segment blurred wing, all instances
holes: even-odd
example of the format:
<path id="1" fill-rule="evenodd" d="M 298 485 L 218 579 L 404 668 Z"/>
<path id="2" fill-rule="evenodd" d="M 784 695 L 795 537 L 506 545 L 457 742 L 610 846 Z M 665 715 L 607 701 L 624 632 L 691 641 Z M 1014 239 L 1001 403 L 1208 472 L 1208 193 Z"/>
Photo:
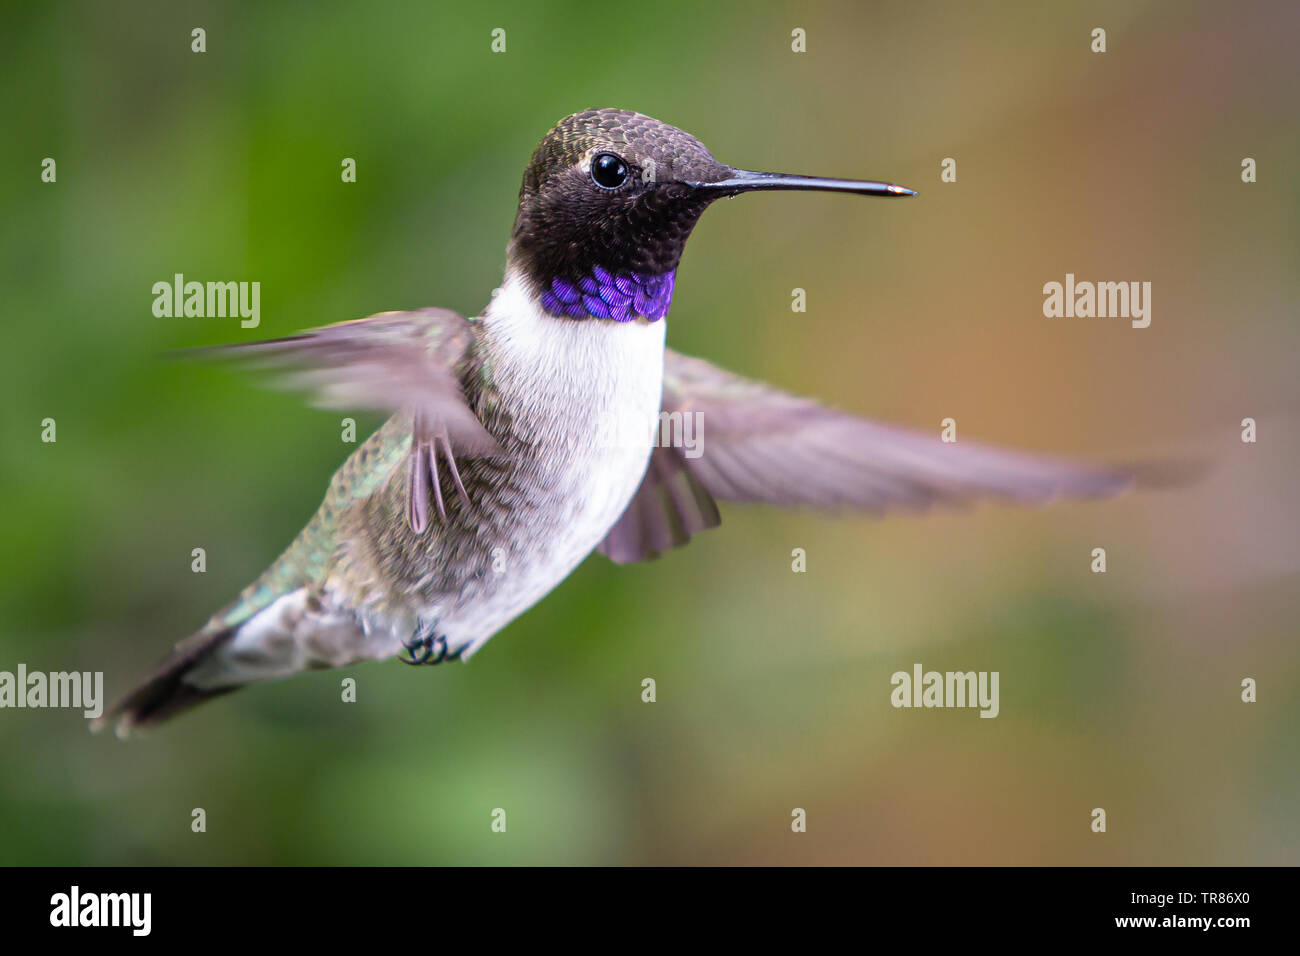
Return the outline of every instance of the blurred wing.
<path id="1" fill-rule="evenodd" d="M 686 542 L 692 534 L 720 523 L 712 499 L 834 509 L 851 508 L 881 514 L 893 510 L 919 512 L 935 506 L 963 506 L 980 499 L 998 499 L 1020 503 L 1044 503 L 1060 497 L 1101 497 L 1119 493 L 1132 485 L 1132 476 L 965 442 L 944 443 L 939 436 L 874 423 L 726 372 L 704 361 L 666 351 L 663 411 L 694 415 L 697 448 L 657 447 L 646 477 L 628 509 L 598 549 L 618 563 L 643 560 Z"/>
<path id="2" fill-rule="evenodd" d="M 715 501 L 675 448 L 659 447 L 653 450 L 646 476 L 625 512 L 596 550 L 618 564 L 635 562 L 657 557 L 659 553 L 684 544 L 695 534 L 719 525 L 721 520 Z"/>
<path id="3" fill-rule="evenodd" d="M 451 311 L 431 308 L 410 312 L 393 312 L 327 326 L 285 338 L 189 350 L 188 354 L 243 359 L 256 366 L 280 371 L 282 385 L 311 392 L 313 404 L 323 408 L 391 412 L 409 410 L 412 414 L 413 438 L 407 466 L 408 519 L 417 534 L 427 527 L 430 491 L 434 494 L 439 514 L 446 519 L 439 476 L 439 456 L 443 456 L 459 495 L 466 496 L 456 465 L 456 457 L 493 457 L 503 452 L 465 401 L 459 378 L 474 338 L 471 322 Z"/>

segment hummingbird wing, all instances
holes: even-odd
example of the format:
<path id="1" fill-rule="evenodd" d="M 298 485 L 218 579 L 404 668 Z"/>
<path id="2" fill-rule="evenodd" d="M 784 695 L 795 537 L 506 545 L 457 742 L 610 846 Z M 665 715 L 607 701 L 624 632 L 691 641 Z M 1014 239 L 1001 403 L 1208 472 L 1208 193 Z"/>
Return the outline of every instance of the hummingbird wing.
<path id="1" fill-rule="evenodd" d="M 619 564 L 646 560 L 721 522 L 713 499 L 832 509 L 851 508 L 881 514 L 894 510 L 919 512 L 935 506 L 962 506 L 980 499 L 998 499 L 1020 503 L 1044 503 L 1060 497 L 1104 497 L 1122 492 L 1133 484 L 1133 476 L 963 441 L 944 443 L 938 435 L 875 423 L 727 372 L 705 361 L 666 350 L 660 439 L 640 489 L 598 550 Z M 678 425 L 674 412 L 694 419 L 680 423 L 684 435 L 694 435 L 693 448 L 663 433 Z"/>
<path id="2" fill-rule="evenodd" d="M 476 339 L 472 322 L 449 310 L 429 308 L 415 311 L 382 313 L 368 318 L 334 324 L 289 337 L 190 350 L 197 354 L 246 359 L 259 366 L 280 370 L 285 386 L 310 391 L 317 407 L 347 410 L 410 411 L 413 431 L 407 470 L 408 521 L 417 533 L 423 532 L 429 521 L 429 499 L 432 491 L 440 517 L 446 517 L 439 478 L 439 455 L 443 456 L 458 493 L 466 497 L 456 464 L 456 457 L 494 457 L 504 452 L 467 403 L 460 381 Z"/>

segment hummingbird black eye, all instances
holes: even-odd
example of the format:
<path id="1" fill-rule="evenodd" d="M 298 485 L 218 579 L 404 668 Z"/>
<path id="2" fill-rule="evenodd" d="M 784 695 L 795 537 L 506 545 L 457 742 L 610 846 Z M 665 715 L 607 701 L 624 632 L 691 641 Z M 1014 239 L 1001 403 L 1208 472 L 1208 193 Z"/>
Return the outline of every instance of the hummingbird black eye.
<path id="1" fill-rule="evenodd" d="M 593 181 L 600 187 L 608 189 L 614 189 L 624 184 L 628 177 L 628 168 L 625 162 L 615 154 L 609 153 L 599 153 L 593 158 L 591 166 L 591 173 Z"/>

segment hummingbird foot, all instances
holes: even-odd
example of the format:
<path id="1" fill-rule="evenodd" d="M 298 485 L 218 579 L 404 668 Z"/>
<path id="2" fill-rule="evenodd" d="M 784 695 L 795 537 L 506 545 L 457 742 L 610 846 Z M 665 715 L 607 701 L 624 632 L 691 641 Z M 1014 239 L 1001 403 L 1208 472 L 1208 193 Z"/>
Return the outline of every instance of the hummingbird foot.
<path id="1" fill-rule="evenodd" d="M 399 655 L 397 659 L 405 664 L 416 666 L 425 664 L 436 665 L 448 660 L 460 659 L 461 649 L 450 653 L 445 636 L 429 636 L 415 637 L 412 641 L 401 643 L 409 656 L 405 657 Z"/>

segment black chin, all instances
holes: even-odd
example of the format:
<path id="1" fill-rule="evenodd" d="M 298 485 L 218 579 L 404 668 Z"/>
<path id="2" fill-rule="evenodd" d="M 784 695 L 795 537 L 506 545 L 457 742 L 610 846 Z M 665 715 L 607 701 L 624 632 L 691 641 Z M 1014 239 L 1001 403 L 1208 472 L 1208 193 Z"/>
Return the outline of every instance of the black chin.
<path id="1" fill-rule="evenodd" d="M 720 194 L 705 194 L 684 183 L 657 184 L 602 208 L 593 209 L 589 203 L 560 201 L 534 204 L 521 210 L 511 241 L 510 256 L 540 288 L 548 288 L 556 277 L 574 283 L 594 274 L 597 267 L 614 276 L 662 276 L 677 270 L 686 243 L 701 214 Z"/>

